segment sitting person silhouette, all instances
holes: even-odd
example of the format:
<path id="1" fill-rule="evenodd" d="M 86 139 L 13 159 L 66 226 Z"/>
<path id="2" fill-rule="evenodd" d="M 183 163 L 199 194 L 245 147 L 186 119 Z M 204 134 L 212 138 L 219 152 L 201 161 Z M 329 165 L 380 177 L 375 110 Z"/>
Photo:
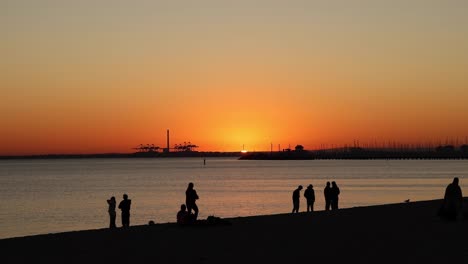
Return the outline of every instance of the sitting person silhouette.
<path id="1" fill-rule="evenodd" d="M 186 209 L 186 205 L 182 203 L 180 211 L 177 214 L 177 224 L 184 225 L 188 223 L 189 221 L 189 214 Z"/>
<path id="2" fill-rule="evenodd" d="M 463 197 L 461 189 L 459 185 L 459 179 L 455 176 L 452 183 L 448 185 L 445 192 L 444 199 L 441 209 L 440 216 L 452 221 L 456 220 L 462 211 L 463 207 Z"/>

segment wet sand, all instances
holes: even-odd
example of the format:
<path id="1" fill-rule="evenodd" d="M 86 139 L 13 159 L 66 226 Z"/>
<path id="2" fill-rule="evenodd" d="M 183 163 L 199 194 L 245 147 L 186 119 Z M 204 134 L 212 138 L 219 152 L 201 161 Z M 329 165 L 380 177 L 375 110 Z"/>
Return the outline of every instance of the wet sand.
<path id="1" fill-rule="evenodd" d="M 246 217 L 229 219 L 232 225 L 181 227 L 175 224 L 159 224 L 152 226 L 137 226 L 127 229 L 110 230 L 106 229 L 61 233 L 0 240 L 1 263 L 195 263 L 319 263 L 468 263 L 468 219 L 455 222 L 446 222 L 435 216 L 441 200 L 431 201 L 351 208 L 332 212 L 322 212 Z"/>

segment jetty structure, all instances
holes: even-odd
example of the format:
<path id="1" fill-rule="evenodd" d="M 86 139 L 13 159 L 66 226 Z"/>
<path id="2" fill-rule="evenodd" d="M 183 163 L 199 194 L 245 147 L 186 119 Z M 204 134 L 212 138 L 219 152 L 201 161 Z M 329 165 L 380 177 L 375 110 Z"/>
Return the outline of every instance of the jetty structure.
<path id="1" fill-rule="evenodd" d="M 468 144 L 461 145 L 457 146 L 453 145 L 423 146 L 398 145 L 383 147 L 375 147 L 367 146 L 361 147 L 357 144 L 350 147 L 349 146 L 330 148 L 324 148 L 313 150 L 305 150 L 303 145 L 297 145 L 294 149 L 288 148 L 276 152 L 272 150 L 266 151 L 242 153 L 241 160 L 291 160 L 336 159 L 468 159 Z"/>

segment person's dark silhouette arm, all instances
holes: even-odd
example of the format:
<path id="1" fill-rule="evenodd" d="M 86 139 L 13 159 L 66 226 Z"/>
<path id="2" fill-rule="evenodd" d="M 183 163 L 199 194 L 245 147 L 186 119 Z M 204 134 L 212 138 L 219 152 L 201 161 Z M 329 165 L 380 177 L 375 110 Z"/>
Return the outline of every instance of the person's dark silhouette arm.
<path id="1" fill-rule="evenodd" d="M 460 203 L 460 207 L 463 207 L 463 198 L 462 191 L 460 186 L 458 186 L 458 198 Z"/>
<path id="2" fill-rule="evenodd" d="M 450 190 L 450 186 L 451 185 L 447 186 L 445 191 L 444 198 L 444 202 L 447 201 L 449 194 Z"/>

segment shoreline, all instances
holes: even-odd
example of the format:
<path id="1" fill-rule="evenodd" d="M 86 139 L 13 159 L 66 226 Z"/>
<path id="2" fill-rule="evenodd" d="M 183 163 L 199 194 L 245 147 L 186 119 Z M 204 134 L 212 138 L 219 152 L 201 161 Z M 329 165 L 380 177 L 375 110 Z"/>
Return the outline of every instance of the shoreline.
<path id="1" fill-rule="evenodd" d="M 106 228 L 0 239 L 0 248 L 4 251 L 2 263 L 28 263 L 42 261 L 49 263 L 77 263 L 90 262 L 135 263 L 151 261 L 157 263 L 286 263 L 294 261 L 309 261 L 312 253 L 314 261 L 319 260 L 335 263 L 352 260 L 361 263 L 391 263 L 403 259 L 420 263 L 444 263 L 451 259 L 463 263 L 468 261 L 468 255 L 464 250 L 464 236 L 468 231 L 468 220 L 466 216 L 467 203 L 465 203 L 465 219 L 455 222 L 448 222 L 439 219 L 436 214 L 442 200 L 426 201 L 357 207 L 330 211 L 304 212 L 294 215 L 290 213 L 230 218 L 225 218 L 233 225 L 195 226 L 179 226 L 174 223 L 135 226 L 125 229 L 110 230 Z"/>
<path id="2" fill-rule="evenodd" d="M 336 211 L 331 211 L 319 210 L 309 213 L 302 211 L 296 215 L 312 215 L 319 216 L 325 214 L 330 214 L 347 211 L 351 211 L 365 209 L 369 209 L 383 207 L 388 207 L 401 206 L 410 204 L 433 203 L 442 203 L 442 199 L 437 199 L 433 200 L 417 201 L 406 203 L 402 202 L 398 203 L 383 204 L 360 206 L 356 206 L 348 208 L 342 208 Z M 37 234 L 14 237 L 0 238 L 0 242 L 5 240 L 16 239 L 22 239 L 46 236 L 66 235 L 71 234 L 81 233 L 102 232 L 106 232 L 114 231 L 119 232 L 119 230 L 124 231 L 122 227 L 118 226 L 116 229 L 112 230 L 106 227 L 102 228 L 92 229 L 77 230 L 49 233 Z M 239 221 L 243 222 L 243 220 L 248 221 L 251 219 L 264 218 L 271 218 L 285 216 L 294 216 L 294 214 L 288 213 L 279 213 L 277 214 L 259 215 L 243 216 L 223 218 L 222 219 L 235 222 Z M 159 226 L 180 226 L 175 222 L 164 222 L 160 223 L 156 223 L 151 226 L 147 224 L 143 225 L 135 225 L 131 226 L 126 230 L 139 229 L 149 227 L 149 228 Z M 468 197 L 464 197 L 465 204 L 464 208 L 468 206 Z M 197 228 L 197 226 L 187 226 L 187 228 Z M 468 209 L 465 208 L 465 213 L 468 213 Z M 205 219 L 197 219 L 200 220 L 207 220 Z M 464 219 L 468 221 L 467 217 Z"/>
<path id="3" fill-rule="evenodd" d="M 116 229 L 112 230 L 106 227 L 93 229 L 74 230 L 68 231 L 48 233 L 36 234 L 14 237 L 0 238 L 0 242 L 4 240 L 17 239 L 23 239 L 46 236 L 55 236 L 73 234 L 80 233 L 114 231 L 119 232 L 119 230 L 124 231 L 124 230 L 120 225 Z M 309 213 L 316 215 L 336 213 L 339 211 L 343 211 L 369 208 L 389 206 L 404 205 L 409 203 L 392 203 L 388 204 L 383 204 L 360 206 L 356 206 L 348 208 L 342 208 L 337 211 L 331 211 L 319 210 Z M 223 218 L 222 219 L 230 221 L 246 220 L 260 218 L 272 218 L 282 216 L 294 215 L 290 213 L 277 213 L 279 214 L 256 215 L 246 216 L 242 216 Z M 163 222 L 161 223 L 156 223 L 150 226 L 148 224 L 140 225 L 131 225 L 127 230 L 137 229 L 142 228 L 148 227 L 165 226 L 178 226 L 176 222 Z M 435 200 L 431 200 L 410 202 L 413 204 L 416 203 L 435 202 L 437 201 L 441 203 L 442 201 L 440 198 Z M 308 214 L 308 212 L 302 211 L 297 215 Z M 468 197 L 464 198 L 468 203 Z M 200 220 L 207 220 L 205 219 L 197 219 Z M 197 228 L 195 225 L 193 228 Z M 193 227 L 187 226 L 189 228 Z"/>

